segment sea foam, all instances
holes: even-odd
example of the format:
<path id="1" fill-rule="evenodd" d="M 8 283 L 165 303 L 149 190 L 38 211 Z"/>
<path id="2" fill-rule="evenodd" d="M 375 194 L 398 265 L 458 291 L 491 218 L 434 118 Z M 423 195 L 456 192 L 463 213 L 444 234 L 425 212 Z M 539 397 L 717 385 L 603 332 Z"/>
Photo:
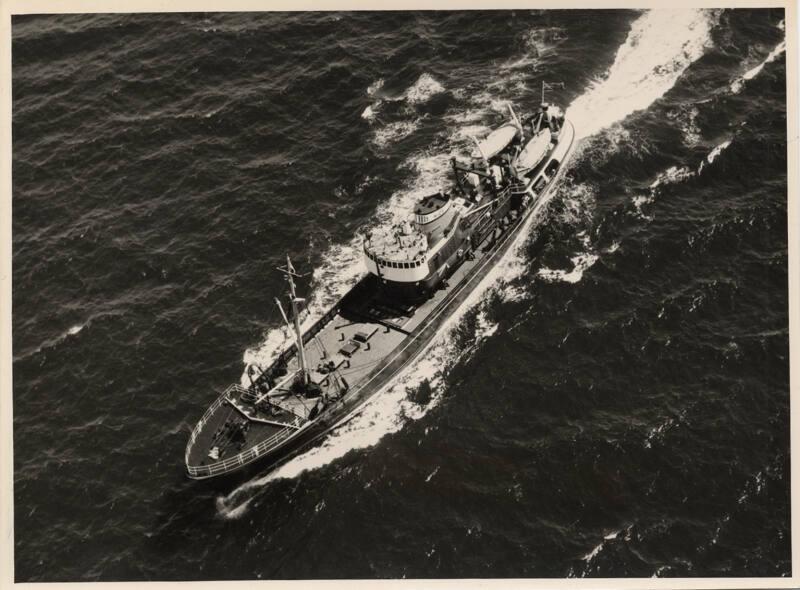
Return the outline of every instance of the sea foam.
<path id="1" fill-rule="evenodd" d="M 402 96 L 411 104 L 420 104 L 425 102 L 435 95 L 445 91 L 445 89 L 443 85 L 428 73 L 423 73 L 412 86 L 408 88 Z"/>
<path id="2" fill-rule="evenodd" d="M 778 58 L 781 54 L 785 52 L 785 40 L 779 43 L 768 55 L 763 61 L 743 74 L 738 78 L 732 82 L 730 88 L 733 93 L 739 93 L 743 88 L 745 82 L 754 78 L 762 71 L 765 66 Z"/>
<path id="3" fill-rule="evenodd" d="M 613 64 L 602 81 L 595 82 L 588 92 L 577 98 L 567 109 L 567 116 L 575 125 L 577 137 L 588 137 L 639 110 L 646 108 L 670 89 L 689 65 L 702 55 L 711 42 L 711 30 L 717 19 L 716 11 L 676 9 L 654 9 L 645 13 L 634 22 L 626 40 L 617 53 Z"/>

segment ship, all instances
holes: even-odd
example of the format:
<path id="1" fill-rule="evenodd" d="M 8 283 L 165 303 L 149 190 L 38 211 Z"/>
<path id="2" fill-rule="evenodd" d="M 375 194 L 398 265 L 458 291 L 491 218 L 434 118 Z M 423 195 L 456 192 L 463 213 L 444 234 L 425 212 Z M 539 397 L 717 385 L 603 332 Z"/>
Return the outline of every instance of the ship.
<path id="1" fill-rule="evenodd" d="M 366 270 L 356 284 L 305 331 L 300 328 L 304 299 L 298 295 L 296 279 L 301 277 L 288 257 L 280 269 L 286 279 L 288 301 L 275 300 L 293 342 L 266 367 L 248 366 L 242 379 L 226 388 L 208 408 L 191 432 L 185 452 L 185 468 L 189 479 L 210 479 L 251 468 L 271 469 L 315 444 L 334 429 L 356 416 L 368 401 L 422 354 L 449 318 L 509 249 L 515 238 L 528 227 L 537 212 L 549 201 L 572 149 L 576 131 L 561 108 L 545 101 L 545 82 L 540 103 L 532 114 L 520 119 L 510 104 L 506 120 L 481 140 L 474 136 L 475 151 L 463 159 L 451 158 L 452 180 L 448 187 L 419 200 L 401 223 L 368 231 L 363 236 L 363 263 Z"/>

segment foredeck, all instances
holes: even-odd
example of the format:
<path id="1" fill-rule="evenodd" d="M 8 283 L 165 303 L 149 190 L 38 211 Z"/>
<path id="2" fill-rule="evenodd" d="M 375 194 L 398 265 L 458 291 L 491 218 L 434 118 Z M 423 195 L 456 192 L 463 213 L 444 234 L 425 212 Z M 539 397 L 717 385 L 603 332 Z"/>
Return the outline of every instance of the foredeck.
<path id="1" fill-rule="evenodd" d="M 224 392 L 205 413 L 194 430 L 187 447 L 186 463 L 191 475 L 197 475 L 192 470 L 196 472 L 212 467 L 212 474 L 228 471 L 242 464 L 239 453 L 246 449 L 265 449 L 286 438 L 300 426 L 299 418 L 286 425 L 277 422 L 255 419 L 241 415 L 240 411 L 227 401 L 239 386 L 233 385 Z M 232 419 L 234 423 L 248 423 L 247 429 L 241 440 L 235 442 L 222 436 L 223 430 Z M 216 460 L 208 456 L 209 450 L 218 445 L 219 456 Z"/>
<path id="2" fill-rule="evenodd" d="M 387 307 L 377 291 L 355 306 L 347 306 L 335 314 L 329 322 L 305 346 L 306 358 L 312 381 L 323 385 L 328 375 L 318 369 L 332 361 L 342 376 L 351 388 L 356 386 L 366 377 L 418 328 L 429 319 L 433 312 L 489 253 L 488 249 L 480 248 L 472 259 L 464 261 L 453 273 L 445 284 L 422 303 L 405 307 Z M 295 356 L 289 362 L 290 373 L 299 369 Z M 360 343 L 356 336 L 366 336 L 366 341 Z"/>
<path id="3" fill-rule="evenodd" d="M 404 327 L 416 316 L 415 309 L 398 311 L 390 317 L 384 313 L 384 317 L 368 316 L 368 310 L 362 310 L 358 313 L 348 309 L 339 311 L 305 346 L 305 354 L 311 380 L 325 389 L 326 381 L 330 378 L 331 372 L 325 368 L 332 362 L 339 376 L 345 379 L 349 387 L 353 387 L 402 342 L 407 335 Z M 289 363 L 289 372 L 292 373 L 299 369 L 296 355 Z M 406 311 L 411 315 L 402 315 Z M 377 319 L 371 321 L 370 317 Z"/>

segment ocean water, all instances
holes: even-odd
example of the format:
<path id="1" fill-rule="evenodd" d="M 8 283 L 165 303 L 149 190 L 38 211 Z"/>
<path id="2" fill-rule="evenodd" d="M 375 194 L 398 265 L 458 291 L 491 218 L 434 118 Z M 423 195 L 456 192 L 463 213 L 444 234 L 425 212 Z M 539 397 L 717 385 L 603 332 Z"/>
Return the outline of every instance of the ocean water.
<path id="1" fill-rule="evenodd" d="M 334 578 L 783 576 L 791 574 L 789 508 L 789 387 L 785 35 L 782 10 L 516 11 L 23 16 L 13 19 L 13 282 L 15 573 L 16 581 L 161 580 Z M 352 421 L 272 472 L 209 484 L 185 479 L 182 456 L 190 429 L 223 387 L 241 378 L 248 363 L 268 361 L 287 338 L 271 302 L 283 287 L 276 268 L 287 252 L 306 277 L 310 323 L 359 278 L 358 232 L 405 216 L 416 199 L 448 182 L 448 158 L 470 151 L 471 138 L 502 122 L 508 100 L 524 113 L 538 106 L 542 80 L 566 83 L 548 95 L 565 106 L 581 140 L 557 195 L 421 357 Z"/>

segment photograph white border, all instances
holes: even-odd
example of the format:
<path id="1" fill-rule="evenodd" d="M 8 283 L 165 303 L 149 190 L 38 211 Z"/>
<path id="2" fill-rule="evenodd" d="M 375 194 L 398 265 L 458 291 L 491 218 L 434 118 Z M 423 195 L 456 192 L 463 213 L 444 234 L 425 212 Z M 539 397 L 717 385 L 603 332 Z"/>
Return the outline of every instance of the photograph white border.
<path id="1" fill-rule="evenodd" d="M 790 380 L 792 577 L 723 578 L 597 578 L 567 579 L 343 580 L 162 582 L 145 582 L 152 590 L 171 589 L 225 589 L 259 588 L 280 589 L 310 588 L 354 590 L 362 588 L 451 588 L 512 589 L 516 588 L 636 589 L 694 588 L 699 589 L 776 588 L 800 588 L 800 545 L 797 502 L 800 461 L 797 400 L 800 358 L 800 341 L 798 323 L 800 303 L 800 228 L 798 181 L 798 55 L 797 0 L 765 1 L 726 0 L 722 2 L 676 0 L 616 1 L 540 0 L 528 2 L 501 0 L 438 0 L 433 7 L 430 0 L 274 0 L 270 1 L 236 0 L 129 0 L 0 0 L 0 143 L 0 274 L 0 475 L 0 588 L 93 589 L 140 587 L 143 582 L 14 583 L 13 441 L 12 430 L 12 303 L 11 174 L 12 127 L 11 74 L 11 16 L 24 14 L 291 11 L 522 9 L 588 9 L 617 8 L 638 9 L 664 7 L 677 8 L 784 8 L 785 14 L 787 91 L 788 209 Z"/>

